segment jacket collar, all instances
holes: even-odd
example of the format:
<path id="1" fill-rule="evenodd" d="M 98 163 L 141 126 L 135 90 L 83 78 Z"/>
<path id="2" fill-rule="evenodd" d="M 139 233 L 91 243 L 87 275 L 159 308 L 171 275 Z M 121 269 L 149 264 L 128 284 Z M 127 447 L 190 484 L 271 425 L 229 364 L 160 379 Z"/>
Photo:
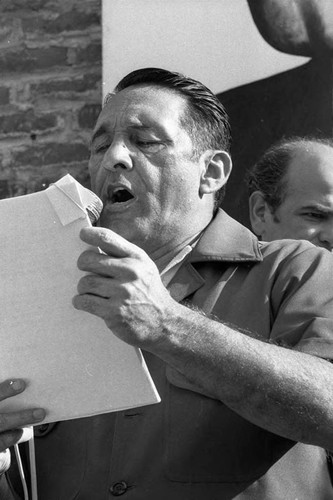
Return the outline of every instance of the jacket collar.
<path id="1" fill-rule="evenodd" d="M 220 209 L 205 230 L 193 251 L 190 257 L 190 262 L 200 262 L 210 260 L 218 261 L 241 262 L 255 262 L 263 260 L 257 237 L 248 229 L 230 217 L 227 213 Z"/>
<path id="2" fill-rule="evenodd" d="M 215 262 L 243 263 L 247 262 L 251 263 L 260 262 L 262 258 L 258 240 L 254 234 L 249 230 L 226 214 L 223 210 L 219 210 L 208 226 L 207 226 L 194 249 L 171 281 L 168 288 L 173 298 L 178 301 L 182 300 L 200 288 L 205 283 L 204 279 L 192 264 L 196 263 L 210 261 Z"/>

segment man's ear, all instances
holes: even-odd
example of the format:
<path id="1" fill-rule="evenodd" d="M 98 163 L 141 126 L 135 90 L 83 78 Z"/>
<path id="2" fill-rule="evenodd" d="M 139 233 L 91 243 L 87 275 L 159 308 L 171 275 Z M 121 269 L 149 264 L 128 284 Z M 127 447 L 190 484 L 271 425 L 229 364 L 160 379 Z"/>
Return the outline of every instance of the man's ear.
<path id="1" fill-rule="evenodd" d="M 219 190 L 227 181 L 230 175 L 232 168 L 232 161 L 230 156 L 227 152 L 218 150 L 214 151 L 206 151 L 203 156 L 204 167 L 201 175 L 199 192 L 201 196 L 205 194 L 212 194 Z"/>
<path id="2" fill-rule="evenodd" d="M 253 231 L 257 236 L 261 236 L 265 233 L 267 213 L 269 210 L 268 206 L 261 191 L 254 191 L 249 198 L 249 215 L 251 226 Z"/>

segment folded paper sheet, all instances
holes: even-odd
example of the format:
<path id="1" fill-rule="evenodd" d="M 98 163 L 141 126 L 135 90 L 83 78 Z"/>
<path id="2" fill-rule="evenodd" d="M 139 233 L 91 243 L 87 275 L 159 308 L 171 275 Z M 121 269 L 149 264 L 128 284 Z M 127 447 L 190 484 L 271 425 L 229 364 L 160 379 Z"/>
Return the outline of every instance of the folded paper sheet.
<path id="1" fill-rule="evenodd" d="M 126 344 L 115 337 L 101 318 L 73 309 L 72 298 L 77 292 L 77 284 L 83 273 L 77 269 L 78 255 L 89 247 L 79 239 L 80 229 L 91 224 L 85 209 L 94 195 L 77 183 L 71 176 L 67 175 L 44 191 L 0 201 L 0 281 L 0 380 L 12 378 L 24 378 L 28 384 L 27 390 L 16 397 L 0 402 L 0 412 L 29 407 L 44 407 L 47 411 L 46 422 L 76 418 L 160 402 L 159 397 L 140 350 Z"/>

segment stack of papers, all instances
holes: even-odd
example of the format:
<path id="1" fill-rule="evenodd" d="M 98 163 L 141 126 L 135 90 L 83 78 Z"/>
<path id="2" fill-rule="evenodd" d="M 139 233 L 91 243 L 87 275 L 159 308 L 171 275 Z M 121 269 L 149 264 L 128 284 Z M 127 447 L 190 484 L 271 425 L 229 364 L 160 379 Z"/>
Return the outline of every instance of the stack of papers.
<path id="1" fill-rule="evenodd" d="M 92 193 L 68 175 L 44 191 L 0 201 L 0 305 L 0 380 L 22 378 L 29 384 L 25 392 L 0 403 L 0 412 L 33 407 L 44 407 L 48 413 L 44 423 L 87 416 L 156 403 L 160 400 L 140 350 L 126 344 L 113 335 L 102 319 L 85 312 L 73 309 L 72 299 L 77 293 L 77 283 L 84 273 L 77 268 L 77 260 L 80 254 L 89 247 L 79 237 L 81 228 L 91 225 L 85 207 L 94 202 Z"/>

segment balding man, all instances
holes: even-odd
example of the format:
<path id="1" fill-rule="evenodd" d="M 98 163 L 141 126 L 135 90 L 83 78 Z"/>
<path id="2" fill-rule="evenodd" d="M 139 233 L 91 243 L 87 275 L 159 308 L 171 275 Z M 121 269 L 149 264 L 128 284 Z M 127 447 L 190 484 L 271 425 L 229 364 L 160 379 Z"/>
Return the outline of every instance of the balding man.
<path id="1" fill-rule="evenodd" d="M 272 241 L 278 239 L 307 239 L 316 245 L 332 251 L 333 247 L 333 142 L 329 140 L 299 138 L 287 139 L 274 145 L 262 156 L 248 175 L 250 219 L 253 231 L 265 241 Z"/>

